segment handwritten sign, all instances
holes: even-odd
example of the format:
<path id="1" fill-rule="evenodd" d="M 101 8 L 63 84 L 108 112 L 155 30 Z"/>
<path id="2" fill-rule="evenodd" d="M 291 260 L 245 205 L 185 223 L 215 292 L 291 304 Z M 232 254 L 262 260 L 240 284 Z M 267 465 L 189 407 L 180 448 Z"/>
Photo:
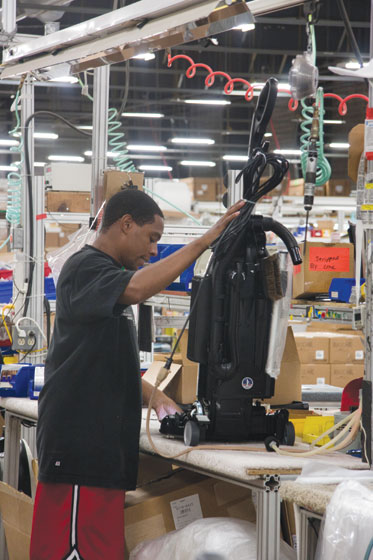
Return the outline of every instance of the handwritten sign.
<path id="1" fill-rule="evenodd" d="M 327 271 L 336 272 L 348 272 L 350 269 L 350 249 L 346 247 L 310 247 L 309 252 L 309 270 L 313 272 L 323 272 Z"/>

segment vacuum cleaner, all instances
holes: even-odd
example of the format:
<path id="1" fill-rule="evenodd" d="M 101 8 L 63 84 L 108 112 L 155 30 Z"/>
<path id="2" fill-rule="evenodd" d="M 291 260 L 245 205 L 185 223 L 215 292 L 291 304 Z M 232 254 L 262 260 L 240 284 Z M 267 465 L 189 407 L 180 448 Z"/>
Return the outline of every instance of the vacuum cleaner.
<path id="1" fill-rule="evenodd" d="M 183 437 L 186 445 L 195 446 L 201 441 L 222 441 L 227 442 L 264 441 L 269 451 L 271 442 L 293 445 L 295 437 L 293 425 L 288 421 L 288 411 L 284 409 L 269 413 L 259 400 L 274 396 L 275 380 L 272 374 L 274 353 L 277 349 L 277 366 L 278 373 L 285 341 L 289 307 L 281 310 L 281 304 L 289 288 L 288 259 L 296 266 L 302 262 L 296 240 L 286 227 L 271 218 L 254 214 L 256 202 L 281 182 L 288 169 L 288 161 L 280 155 L 268 153 L 268 144 L 263 139 L 277 96 L 277 80 L 270 78 L 260 94 L 251 125 L 248 162 L 235 181 L 243 180 L 243 198 L 247 201 L 237 218 L 232 221 L 212 246 L 212 254 L 204 275 L 193 277 L 189 319 L 188 358 L 199 364 L 197 401 L 185 407 L 183 413 L 166 416 L 161 422 L 160 433 Z M 285 250 L 270 254 L 266 245 L 266 232 L 273 232 L 282 240 Z M 261 185 L 261 176 L 269 165 L 272 169 L 272 176 Z M 286 328 L 279 328 L 280 315 Z"/>

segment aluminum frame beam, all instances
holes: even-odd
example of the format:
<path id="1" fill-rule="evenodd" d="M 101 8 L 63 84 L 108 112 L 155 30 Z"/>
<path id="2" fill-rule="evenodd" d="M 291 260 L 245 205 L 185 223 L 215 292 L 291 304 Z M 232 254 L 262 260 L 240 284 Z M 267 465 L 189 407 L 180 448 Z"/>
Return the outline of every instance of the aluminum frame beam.
<path id="1" fill-rule="evenodd" d="M 151 7 L 149 0 L 142 0 L 132 5 L 58 32 L 50 34 L 47 39 L 36 39 L 31 43 L 16 45 L 4 53 L 4 65 L 3 78 L 41 69 L 65 62 L 71 63 L 71 72 L 75 73 L 83 70 L 126 60 L 144 51 L 151 51 L 168 48 L 225 31 L 239 24 L 250 20 L 250 11 L 255 15 L 267 14 L 273 11 L 302 4 L 304 0 L 253 0 L 249 3 L 241 2 L 231 3 L 227 1 L 223 6 L 215 0 L 196 3 L 196 0 L 175 0 L 170 8 L 168 0 L 157 1 L 157 8 Z M 52 48 L 62 50 L 54 55 L 46 54 Z M 10 66 L 22 59 L 27 61 Z M 81 44 L 68 47 L 77 41 Z M 38 56 L 31 61 L 26 58 Z M 89 42 L 82 43 L 89 36 Z M 103 34 L 109 35 L 99 39 Z"/>

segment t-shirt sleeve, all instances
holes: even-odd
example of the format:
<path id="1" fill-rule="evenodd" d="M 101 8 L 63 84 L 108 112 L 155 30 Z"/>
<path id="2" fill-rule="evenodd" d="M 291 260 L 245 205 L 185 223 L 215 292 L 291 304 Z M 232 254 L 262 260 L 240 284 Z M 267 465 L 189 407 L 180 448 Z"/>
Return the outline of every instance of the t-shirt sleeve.
<path id="1" fill-rule="evenodd" d="M 134 273 L 134 271 L 124 271 L 109 260 L 98 257 L 93 257 L 82 262 L 68 284 L 61 287 L 62 297 L 65 302 L 71 316 L 80 321 L 93 320 L 99 318 L 111 317 L 120 315 L 126 305 L 118 304 L 118 299 L 125 289 Z"/>

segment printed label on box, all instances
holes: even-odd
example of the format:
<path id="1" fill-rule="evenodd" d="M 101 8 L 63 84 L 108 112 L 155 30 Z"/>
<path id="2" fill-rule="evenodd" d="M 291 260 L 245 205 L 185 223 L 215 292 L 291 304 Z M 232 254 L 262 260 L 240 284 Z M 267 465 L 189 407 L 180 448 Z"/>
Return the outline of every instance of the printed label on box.
<path id="1" fill-rule="evenodd" d="M 340 297 L 339 296 L 339 292 L 335 291 L 332 291 L 331 293 L 331 297 L 336 298 Z"/>
<path id="2" fill-rule="evenodd" d="M 323 377 L 318 377 L 316 380 L 316 384 L 325 384 L 325 378 Z"/>
<path id="3" fill-rule="evenodd" d="M 170 502 L 174 523 L 176 529 L 181 529 L 197 519 L 202 519 L 203 517 L 198 493 L 193 495 L 188 496 L 181 499 Z"/>
<path id="4" fill-rule="evenodd" d="M 315 359 L 318 360 L 323 360 L 324 358 L 324 351 L 322 350 L 316 350 L 315 355 Z"/>
<path id="5" fill-rule="evenodd" d="M 327 271 L 342 272 L 348 272 L 350 269 L 350 249 L 347 247 L 310 247 L 309 252 L 309 270 L 315 272 Z"/>
<path id="6" fill-rule="evenodd" d="M 362 350 L 356 350 L 355 353 L 355 359 L 358 360 L 363 360 L 364 358 L 364 351 Z"/>

